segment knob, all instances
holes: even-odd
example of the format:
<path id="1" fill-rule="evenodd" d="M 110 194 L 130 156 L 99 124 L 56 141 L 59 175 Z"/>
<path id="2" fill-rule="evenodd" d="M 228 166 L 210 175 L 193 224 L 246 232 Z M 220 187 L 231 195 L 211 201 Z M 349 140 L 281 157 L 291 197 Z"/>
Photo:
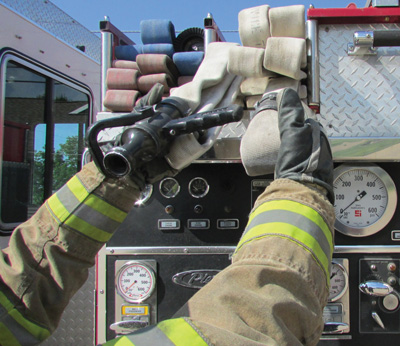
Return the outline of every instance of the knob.
<path id="1" fill-rule="evenodd" d="M 379 281 L 366 281 L 368 282 L 361 283 L 359 286 L 360 291 L 368 295 L 378 297 L 383 297 L 393 292 L 393 286 L 392 288 L 389 284 Z"/>
<path id="2" fill-rule="evenodd" d="M 391 276 L 389 277 L 388 277 L 387 281 L 389 285 L 394 286 L 396 285 L 397 281 L 397 279 L 395 277 Z"/>
<path id="3" fill-rule="evenodd" d="M 385 309 L 386 309 L 389 311 L 394 311 L 398 308 L 399 304 L 399 299 L 396 295 L 392 294 L 386 295 L 383 299 L 382 303 Z"/>

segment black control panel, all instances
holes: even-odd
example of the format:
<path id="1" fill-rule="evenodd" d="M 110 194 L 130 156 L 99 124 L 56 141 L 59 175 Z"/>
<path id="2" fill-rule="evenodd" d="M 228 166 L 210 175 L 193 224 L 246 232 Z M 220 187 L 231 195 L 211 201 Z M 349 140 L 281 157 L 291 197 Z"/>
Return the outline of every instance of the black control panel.
<path id="1" fill-rule="evenodd" d="M 124 326 L 135 328 L 171 317 L 200 288 L 209 282 L 216 273 L 230 264 L 230 257 L 246 226 L 249 214 L 256 199 L 273 180 L 273 176 L 249 177 L 240 163 L 195 163 L 174 177 L 167 178 L 149 187 L 142 197 L 142 202 L 135 206 L 108 244 L 104 264 L 106 275 L 104 286 L 108 296 L 105 302 L 107 331 L 106 338 L 110 339 L 123 332 Z M 396 235 L 400 230 L 399 205 L 393 217 L 381 231 L 367 237 L 353 237 L 336 232 L 335 239 L 336 250 L 333 261 L 335 265 L 331 280 L 331 294 L 332 298 L 324 312 L 326 326 L 320 345 L 375 345 L 383 340 L 395 342 L 400 336 L 400 311 L 398 298 L 400 257 L 397 247 L 400 243 Z M 141 290 L 151 289 L 151 294 L 143 300 L 139 299 L 128 302 L 117 286 L 121 266 L 138 266 L 138 273 L 145 276 Z M 378 165 L 390 175 L 396 187 L 400 189 L 399 163 L 379 163 Z M 392 291 L 385 295 L 375 296 L 364 293 L 359 289 L 362 284 L 372 285 L 376 282 L 383 283 L 382 288 Z M 146 270 L 155 276 L 154 282 L 149 283 Z"/>

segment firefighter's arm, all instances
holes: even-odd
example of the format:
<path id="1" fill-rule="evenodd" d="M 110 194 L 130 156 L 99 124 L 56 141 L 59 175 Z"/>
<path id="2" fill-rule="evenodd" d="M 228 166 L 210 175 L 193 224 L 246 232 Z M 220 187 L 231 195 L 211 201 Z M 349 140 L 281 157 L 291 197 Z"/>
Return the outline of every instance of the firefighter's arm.
<path id="1" fill-rule="evenodd" d="M 333 251 L 333 226 L 334 220 L 332 180 L 333 166 L 331 152 L 327 138 L 316 121 L 304 119 L 304 109 L 294 90 L 286 89 L 277 96 L 278 119 L 281 141 L 275 172 L 275 180 L 258 199 L 249 218 L 248 224 L 235 252 L 232 265 L 218 275 L 189 301 L 188 314 L 194 323 L 209 339 L 212 344 L 222 345 L 237 344 L 256 345 L 261 344 L 276 345 L 317 344 L 323 328 L 322 311 L 327 302 L 331 259 Z"/>
<path id="2" fill-rule="evenodd" d="M 106 179 L 93 163 L 89 163 L 65 185 L 45 202 L 32 218 L 15 229 L 10 239 L 9 247 L 1 252 L 0 261 L 0 345 L 33 345 L 43 340 L 52 333 L 57 326 L 62 313 L 70 299 L 86 280 L 88 275 L 88 270 L 94 263 L 95 256 L 104 243 L 108 241 L 121 222 L 123 221 L 139 195 L 139 190 L 133 183 L 128 184 L 112 179 Z"/>

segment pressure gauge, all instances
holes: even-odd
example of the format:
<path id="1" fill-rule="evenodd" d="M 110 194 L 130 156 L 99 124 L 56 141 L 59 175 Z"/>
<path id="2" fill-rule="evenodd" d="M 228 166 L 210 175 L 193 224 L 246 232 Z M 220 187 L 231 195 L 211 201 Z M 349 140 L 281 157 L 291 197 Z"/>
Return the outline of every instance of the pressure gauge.
<path id="1" fill-rule="evenodd" d="M 180 190 L 180 186 L 177 180 L 173 178 L 169 177 L 165 178 L 161 181 L 159 186 L 159 190 L 162 196 L 166 198 L 173 198 L 177 196 Z"/>
<path id="2" fill-rule="evenodd" d="M 135 206 L 141 206 L 147 202 L 150 198 L 152 194 L 153 190 L 153 185 L 149 184 L 147 184 L 141 193 L 139 199 L 136 201 Z"/>
<path id="3" fill-rule="evenodd" d="M 209 189 L 209 185 L 205 179 L 200 177 L 196 177 L 189 182 L 189 192 L 191 196 L 197 198 L 201 198 L 205 196 L 208 193 Z"/>
<path id="4" fill-rule="evenodd" d="M 123 299 L 129 302 L 140 302 L 151 296 L 155 288 L 155 275 L 152 268 L 140 262 L 128 262 L 119 269 L 116 278 L 116 286 L 118 292 Z"/>
<path id="5" fill-rule="evenodd" d="M 331 266 L 330 287 L 328 301 L 333 302 L 339 300 L 343 296 L 346 291 L 348 287 L 348 275 L 345 269 L 341 264 L 334 262 L 333 261 Z"/>
<path id="6" fill-rule="evenodd" d="M 342 165 L 335 169 L 334 174 L 335 214 L 336 214 L 335 229 L 344 234 L 355 237 L 362 237 L 371 235 L 378 232 L 387 225 L 393 216 L 396 208 L 397 200 L 397 194 L 395 185 L 392 179 L 381 167 L 374 165 L 360 165 L 354 166 Z"/>

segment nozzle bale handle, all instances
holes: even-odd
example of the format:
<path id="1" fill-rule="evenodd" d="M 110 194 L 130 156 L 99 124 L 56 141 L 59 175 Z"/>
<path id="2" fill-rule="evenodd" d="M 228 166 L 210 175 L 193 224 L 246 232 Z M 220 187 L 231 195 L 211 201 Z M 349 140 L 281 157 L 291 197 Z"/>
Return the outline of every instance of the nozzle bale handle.
<path id="1" fill-rule="evenodd" d="M 232 106 L 221 108 L 206 112 L 197 113 L 184 118 L 173 120 L 166 124 L 163 129 L 167 136 L 174 137 L 180 135 L 208 129 L 217 126 L 221 126 L 228 123 L 240 121 L 243 116 L 243 108 L 237 105 L 232 105 Z"/>

